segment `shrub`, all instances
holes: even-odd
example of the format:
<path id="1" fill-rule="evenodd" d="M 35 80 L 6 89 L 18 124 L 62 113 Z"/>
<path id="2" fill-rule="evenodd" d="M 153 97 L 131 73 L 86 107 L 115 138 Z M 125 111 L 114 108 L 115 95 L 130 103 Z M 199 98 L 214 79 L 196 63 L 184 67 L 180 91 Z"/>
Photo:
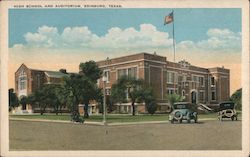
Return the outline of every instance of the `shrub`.
<path id="1" fill-rule="evenodd" d="M 157 109 L 157 105 L 156 101 L 152 100 L 154 101 L 147 102 L 146 104 L 146 108 L 149 114 L 153 115 L 156 111 Z"/>

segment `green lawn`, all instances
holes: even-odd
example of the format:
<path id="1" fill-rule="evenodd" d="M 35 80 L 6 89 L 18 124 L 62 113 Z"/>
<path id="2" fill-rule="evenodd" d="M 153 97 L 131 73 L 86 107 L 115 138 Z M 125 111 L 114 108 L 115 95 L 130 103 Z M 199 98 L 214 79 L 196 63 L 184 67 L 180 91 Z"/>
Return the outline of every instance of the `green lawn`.
<path id="1" fill-rule="evenodd" d="M 109 115 L 111 114 L 107 115 L 107 121 L 108 123 L 121 122 L 131 122 L 150 121 L 164 121 L 168 120 L 168 114 L 163 114 L 149 115 L 145 114 L 133 116 L 131 115 Z M 57 120 L 70 121 L 70 115 L 68 114 L 59 115 L 51 114 L 40 115 L 36 114 L 37 115 L 10 115 L 11 118 L 16 118 L 35 119 L 40 119 L 53 120 Z M 103 119 L 102 115 L 92 115 L 85 121 L 97 122 L 101 122 Z M 199 114 L 199 119 L 210 118 L 217 118 L 217 113 L 211 113 L 207 114 Z"/>

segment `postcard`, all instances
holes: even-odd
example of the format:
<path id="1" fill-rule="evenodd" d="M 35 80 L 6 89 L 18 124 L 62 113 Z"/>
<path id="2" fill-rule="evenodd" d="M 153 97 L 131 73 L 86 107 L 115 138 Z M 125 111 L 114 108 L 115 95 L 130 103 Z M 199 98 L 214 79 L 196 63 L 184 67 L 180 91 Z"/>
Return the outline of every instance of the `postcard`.
<path id="1" fill-rule="evenodd" d="M 190 0 L 181 1 L 176 1 L 19 1 L 1 1 L 1 25 L 0 29 L 1 77 L 1 156 L 183 156 L 234 156 L 245 157 L 249 156 L 249 16 L 249 1 L 238 2 L 230 0 L 198 2 Z"/>

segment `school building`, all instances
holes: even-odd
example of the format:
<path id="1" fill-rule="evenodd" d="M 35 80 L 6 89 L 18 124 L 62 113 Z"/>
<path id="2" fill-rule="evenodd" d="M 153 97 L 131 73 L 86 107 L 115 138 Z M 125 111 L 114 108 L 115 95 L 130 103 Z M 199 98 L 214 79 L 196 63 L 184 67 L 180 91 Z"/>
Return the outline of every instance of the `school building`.
<path id="1" fill-rule="evenodd" d="M 166 57 L 155 54 L 157 53 L 152 54 L 146 53 L 140 53 L 136 54 L 98 61 L 97 63 L 102 70 L 104 71 L 107 78 L 106 87 L 106 95 L 109 95 L 112 84 L 115 83 L 118 78 L 124 75 L 130 75 L 128 76 L 144 79 L 146 83 L 150 84 L 153 88 L 155 96 L 157 97 L 158 103 L 158 110 L 161 111 L 167 110 L 169 105 L 166 101 L 166 95 L 171 94 L 175 92 L 183 97 L 183 101 L 195 103 L 200 103 L 208 105 L 216 104 L 222 101 L 229 100 L 230 94 L 230 70 L 223 67 L 206 68 L 202 67 L 195 66 L 184 60 L 180 61 L 176 63 L 168 61 Z M 130 103 L 118 104 L 120 109 L 124 112 L 131 112 L 131 108 Z M 145 108 L 143 104 L 138 104 L 137 110 L 145 113 Z M 103 81 L 99 80 L 99 86 L 103 88 Z"/>
<path id="2" fill-rule="evenodd" d="M 106 95 L 110 95 L 111 87 L 120 76 L 128 75 L 132 77 L 144 79 L 146 83 L 150 84 L 153 88 L 154 93 L 157 99 L 159 112 L 163 112 L 169 110 L 169 105 L 166 100 L 166 95 L 171 94 L 175 92 L 183 97 L 183 101 L 195 103 L 200 103 L 208 105 L 214 104 L 218 104 L 219 102 L 229 100 L 230 94 L 230 70 L 223 67 L 206 68 L 193 65 L 184 60 L 180 61 L 176 63 L 168 61 L 166 57 L 155 54 L 143 53 L 139 53 L 137 54 L 129 55 L 116 58 L 106 59 L 101 61 L 97 61 L 98 66 L 102 69 L 107 78 L 105 91 Z M 64 77 L 69 75 L 65 70 L 55 71 L 51 71 L 32 69 L 28 68 L 26 65 L 22 64 L 15 73 L 15 91 L 18 97 L 26 96 L 38 89 L 44 84 L 57 83 L 61 83 L 63 78 Z M 121 104 L 116 104 L 118 113 L 131 113 L 131 103 L 123 103 Z M 146 112 L 144 103 L 137 103 L 136 108 L 137 112 Z M 90 113 L 97 113 L 98 109 L 96 104 L 92 104 L 90 108 Z M 103 89 L 103 82 L 101 78 L 98 81 L 98 86 Z M 22 109 L 32 112 L 31 106 L 27 105 L 27 107 Z"/>

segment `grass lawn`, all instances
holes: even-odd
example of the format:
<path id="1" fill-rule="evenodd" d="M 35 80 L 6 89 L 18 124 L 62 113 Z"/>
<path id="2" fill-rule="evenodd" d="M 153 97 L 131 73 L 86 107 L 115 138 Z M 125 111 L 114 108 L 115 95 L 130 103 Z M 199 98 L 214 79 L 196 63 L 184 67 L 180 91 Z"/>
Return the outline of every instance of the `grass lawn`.
<path id="1" fill-rule="evenodd" d="M 107 117 L 107 121 L 108 123 L 121 122 L 133 122 L 152 121 L 164 121 L 168 120 L 168 114 L 159 114 L 151 115 L 143 114 L 134 116 L 125 114 L 123 115 L 114 115 L 108 114 Z M 41 115 L 35 114 L 33 115 L 10 115 L 11 118 L 16 118 L 35 119 L 40 119 L 53 120 L 57 120 L 70 121 L 70 115 L 68 114 L 59 115 L 51 114 L 47 114 Z M 85 121 L 96 122 L 102 122 L 103 118 L 101 114 L 99 115 L 92 115 Z M 199 119 L 210 118 L 217 118 L 217 113 L 211 113 L 207 114 L 199 114 Z M 239 116 L 240 118 L 240 115 Z"/>

